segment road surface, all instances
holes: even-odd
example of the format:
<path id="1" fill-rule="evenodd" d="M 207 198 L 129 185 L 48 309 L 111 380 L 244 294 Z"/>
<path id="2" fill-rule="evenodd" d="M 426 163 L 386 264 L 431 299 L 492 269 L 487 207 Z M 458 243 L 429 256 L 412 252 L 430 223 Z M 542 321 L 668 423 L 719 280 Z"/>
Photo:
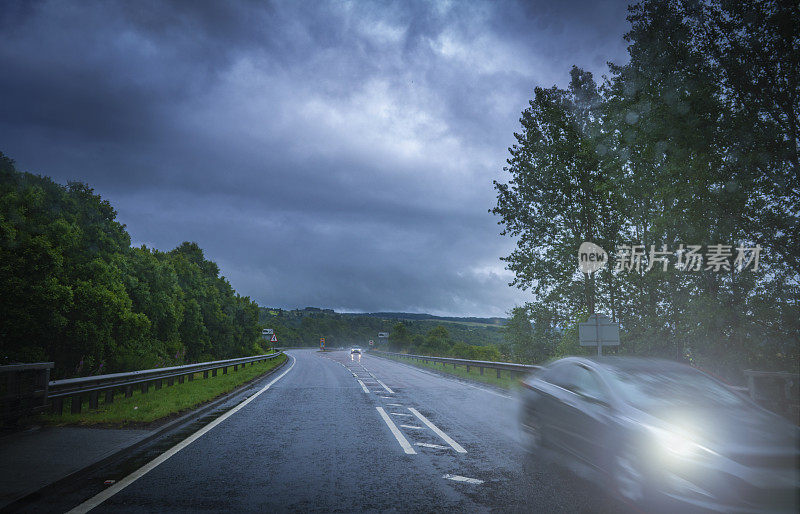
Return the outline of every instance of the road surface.
<path id="1" fill-rule="evenodd" d="M 323 511 L 327 512 L 400 511 L 608 512 L 621 509 L 598 488 L 545 461 L 527 454 L 518 438 L 517 401 L 510 393 L 446 377 L 400 363 L 364 354 L 360 359 L 344 351 L 292 350 L 289 363 L 270 380 L 271 386 L 228 415 L 216 420 L 215 425 L 158 462 L 151 463 L 144 474 L 122 477 L 100 497 L 73 497 L 68 507 L 94 508 L 93 512 L 230 511 Z"/>

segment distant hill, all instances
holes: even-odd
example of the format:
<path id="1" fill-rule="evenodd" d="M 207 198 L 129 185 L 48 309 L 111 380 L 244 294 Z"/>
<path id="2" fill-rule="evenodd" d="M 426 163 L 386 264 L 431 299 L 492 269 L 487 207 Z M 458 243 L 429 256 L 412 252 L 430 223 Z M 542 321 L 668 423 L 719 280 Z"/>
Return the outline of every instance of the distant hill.
<path id="1" fill-rule="evenodd" d="M 438 316 L 425 313 L 389 312 L 359 313 L 347 313 L 337 312 L 333 309 L 313 307 L 306 307 L 302 309 L 284 310 L 280 308 L 261 307 L 266 311 L 276 314 L 280 312 L 284 315 L 296 317 L 302 317 L 314 314 L 324 314 L 346 316 L 379 318 L 385 320 L 396 320 L 400 321 L 404 320 L 423 321 L 429 320 L 433 321 L 482 325 L 504 326 L 507 322 L 507 318 L 495 317 L 483 318 L 485 317 L 456 317 Z"/>
<path id="2" fill-rule="evenodd" d="M 361 316 L 366 316 L 384 319 L 409 320 L 429 320 L 462 323 L 468 323 L 484 325 L 493 325 L 502 326 L 506 324 L 507 318 L 491 317 L 493 318 L 467 317 L 449 317 L 437 316 L 425 313 L 384 312 L 377 312 L 375 313 L 353 313 L 350 315 Z"/>
<path id="3" fill-rule="evenodd" d="M 281 344 L 305 346 L 317 345 L 320 337 L 324 337 L 333 344 L 365 344 L 367 340 L 376 338 L 378 332 L 389 332 L 396 323 L 403 322 L 409 334 L 425 335 L 439 324 L 446 327 L 452 340 L 480 346 L 491 344 L 499 344 L 503 342 L 503 327 L 508 321 L 504 318 L 454 317 L 436 316 L 424 313 L 381 312 L 371 313 L 340 313 L 330 309 L 307 307 L 302 309 L 286 310 L 280 308 L 260 307 L 259 321 L 263 326 L 274 329 Z"/>

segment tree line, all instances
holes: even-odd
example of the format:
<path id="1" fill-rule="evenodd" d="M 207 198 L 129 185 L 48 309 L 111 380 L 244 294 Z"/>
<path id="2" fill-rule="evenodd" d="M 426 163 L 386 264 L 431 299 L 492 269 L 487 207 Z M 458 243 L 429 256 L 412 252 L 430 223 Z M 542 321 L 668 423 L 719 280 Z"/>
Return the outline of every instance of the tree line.
<path id="1" fill-rule="evenodd" d="M 480 360 L 496 361 L 501 360 L 503 343 L 499 345 L 491 344 L 469 344 L 451 337 L 449 329 L 441 325 L 431 328 L 424 333 L 413 333 L 402 323 L 397 323 L 393 327 L 388 340 L 388 348 L 392 351 L 422 355 Z"/>
<path id="2" fill-rule="evenodd" d="M 495 182 L 497 206 L 491 211 L 499 217 L 504 234 L 516 238 L 517 248 L 504 260 L 515 275 L 514 286 L 533 291 L 535 300 L 514 309 L 506 333 L 515 358 L 526 363 L 584 351 L 578 344 L 577 324 L 594 312 L 605 313 L 621 324 L 622 345 L 609 351 L 684 359 L 733 379 L 746 368 L 798 370 L 800 342 L 800 121 L 800 11 L 794 1 L 758 0 L 753 2 L 645 0 L 629 8 L 628 64 L 609 66 L 609 75 L 598 85 L 592 74 L 574 66 L 568 87 L 537 88 L 523 113 L 505 170 L 510 176 L 507 182 Z M 593 242 L 609 253 L 609 264 L 593 274 L 579 272 L 577 253 L 582 242 Z"/>
<path id="3" fill-rule="evenodd" d="M 133 248 L 125 226 L 116 221 L 116 211 L 87 185 L 75 181 L 62 186 L 49 178 L 18 171 L 10 158 L 0 153 L 0 328 L 0 363 L 53 361 L 55 378 L 123 371 L 257 354 L 263 351 L 259 344 L 258 305 L 235 292 L 215 263 L 205 258 L 202 249 L 195 243 L 185 242 L 168 253 L 145 247 Z"/>
<path id="4" fill-rule="evenodd" d="M 408 314 L 398 313 L 389 318 L 382 318 L 360 314 L 335 312 L 329 309 L 308 308 L 301 310 L 288 310 L 261 307 L 259 320 L 265 327 L 273 329 L 278 340 L 275 346 L 297 346 L 318 347 L 320 338 L 324 337 L 328 347 L 351 346 L 366 346 L 369 340 L 379 343 L 377 336 L 379 332 L 390 332 L 390 341 L 401 341 L 392 347 L 396 349 L 402 348 L 407 349 L 417 348 L 420 341 L 425 340 L 433 330 L 441 329 L 447 333 L 448 348 L 456 341 L 461 341 L 464 346 L 481 347 L 504 343 L 502 326 L 489 325 L 485 326 L 472 323 L 439 323 L 435 320 L 415 319 L 404 319 L 398 323 L 398 316 L 404 316 Z M 402 330 L 402 333 L 395 334 L 395 330 Z M 439 347 L 434 345 L 438 352 Z"/>

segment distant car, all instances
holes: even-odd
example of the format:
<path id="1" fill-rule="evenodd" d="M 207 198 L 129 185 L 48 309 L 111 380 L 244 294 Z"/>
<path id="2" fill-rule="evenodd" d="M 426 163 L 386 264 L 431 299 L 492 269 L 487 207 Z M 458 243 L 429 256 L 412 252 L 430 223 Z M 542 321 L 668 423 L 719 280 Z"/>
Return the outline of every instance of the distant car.
<path id="1" fill-rule="evenodd" d="M 362 349 L 357 347 L 353 348 L 352 347 L 350 353 L 353 354 L 362 354 Z"/>
<path id="2" fill-rule="evenodd" d="M 556 361 L 522 380 L 521 425 L 531 451 L 561 457 L 590 471 L 589 476 L 602 480 L 623 500 L 647 511 L 703 510 L 730 512 L 798 512 L 800 442 L 800 428 L 758 406 L 714 378 L 691 367 L 670 361 L 623 357 L 589 359 L 572 357 Z"/>

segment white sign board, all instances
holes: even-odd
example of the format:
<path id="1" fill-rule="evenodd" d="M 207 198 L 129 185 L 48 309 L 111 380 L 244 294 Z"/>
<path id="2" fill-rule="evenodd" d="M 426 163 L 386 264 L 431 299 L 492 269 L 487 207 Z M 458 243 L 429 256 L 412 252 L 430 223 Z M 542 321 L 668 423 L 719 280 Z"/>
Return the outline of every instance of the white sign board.
<path id="1" fill-rule="evenodd" d="M 579 340 L 581 346 L 598 346 L 598 355 L 601 355 L 601 350 L 602 346 L 616 346 L 620 344 L 619 337 L 619 324 L 611 321 L 607 316 L 600 314 L 596 314 L 590 316 L 586 323 L 579 323 Z"/>
<path id="2" fill-rule="evenodd" d="M 378 334 L 378 338 L 388 338 L 389 334 L 390 333 L 385 332 L 381 332 L 379 333 Z"/>
<path id="3" fill-rule="evenodd" d="M 275 334 L 274 333 L 274 329 L 263 329 L 262 331 L 262 335 L 266 336 Z"/>

